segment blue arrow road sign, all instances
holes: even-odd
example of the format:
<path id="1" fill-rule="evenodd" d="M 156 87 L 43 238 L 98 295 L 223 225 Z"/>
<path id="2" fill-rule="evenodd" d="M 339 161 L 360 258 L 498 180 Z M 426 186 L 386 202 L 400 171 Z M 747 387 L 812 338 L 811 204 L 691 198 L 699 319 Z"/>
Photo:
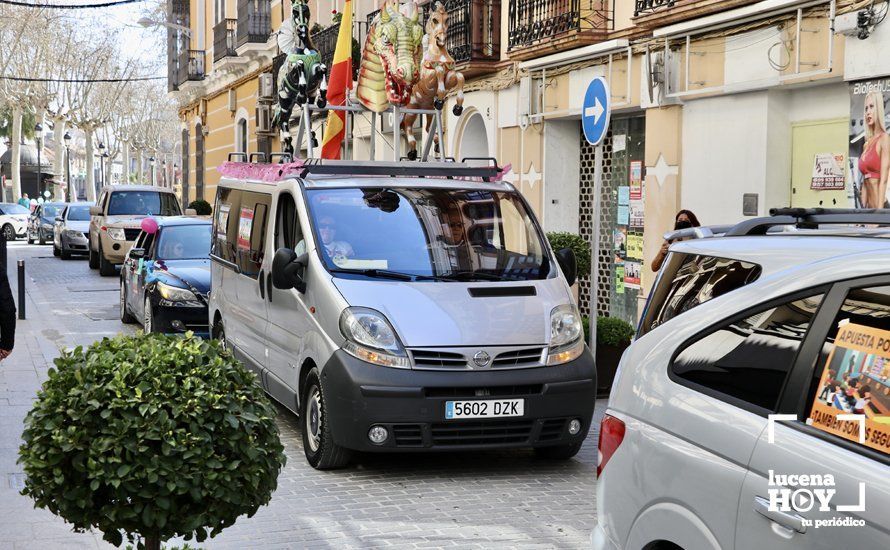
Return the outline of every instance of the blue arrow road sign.
<path id="1" fill-rule="evenodd" d="M 610 117 L 610 93 L 607 81 L 602 77 L 595 77 L 590 83 L 586 92 L 582 109 L 582 124 L 585 137 L 590 144 L 597 145 L 603 140 L 608 130 Z"/>

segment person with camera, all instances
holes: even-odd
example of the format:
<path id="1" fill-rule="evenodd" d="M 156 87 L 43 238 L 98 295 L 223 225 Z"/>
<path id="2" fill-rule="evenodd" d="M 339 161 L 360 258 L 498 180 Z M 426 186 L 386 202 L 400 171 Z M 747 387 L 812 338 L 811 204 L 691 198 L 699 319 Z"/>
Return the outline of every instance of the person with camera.
<path id="1" fill-rule="evenodd" d="M 675 217 L 675 221 L 674 230 L 679 230 L 694 227 L 700 227 L 700 223 L 694 213 L 685 209 L 679 211 Z M 669 241 L 665 240 L 658 253 L 651 263 L 651 269 L 655 272 L 659 271 L 665 259 L 670 245 Z"/>

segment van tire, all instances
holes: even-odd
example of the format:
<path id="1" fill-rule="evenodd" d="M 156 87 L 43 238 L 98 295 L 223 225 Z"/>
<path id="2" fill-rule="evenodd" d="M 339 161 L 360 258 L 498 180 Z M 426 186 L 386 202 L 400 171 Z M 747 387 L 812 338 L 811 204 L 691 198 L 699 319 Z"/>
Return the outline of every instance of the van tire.
<path id="1" fill-rule="evenodd" d="M 99 269 L 99 260 L 98 253 L 93 250 L 91 246 L 89 248 L 89 269 Z"/>
<path id="2" fill-rule="evenodd" d="M 101 246 L 98 254 L 99 260 L 99 270 L 101 276 L 111 276 L 116 275 L 116 272 L 114 264 L 107 260 L 101 248 Z"/>
<path id="3" fill-rule="evenodd" d="M 579 452 L 583 442 L 579 442 L 573 444 L 553 446 L 543 447 L 537 447 L 534 449 L 537 456 L 544 459 L 565 460 L 572 458 Z"/>
<path id="4" fill-rule="evenodd" d="M 349 462 L 351 455 L 350 451 L 334 443 L 329 424 L 327 420 L 326 403 L 322 386 L 317 368 L 313 368 L 306 376 L 300 417 L 303 448 L 307 460 L 312 467 L 319 470 L 335 469 L 343 467 Z"/>

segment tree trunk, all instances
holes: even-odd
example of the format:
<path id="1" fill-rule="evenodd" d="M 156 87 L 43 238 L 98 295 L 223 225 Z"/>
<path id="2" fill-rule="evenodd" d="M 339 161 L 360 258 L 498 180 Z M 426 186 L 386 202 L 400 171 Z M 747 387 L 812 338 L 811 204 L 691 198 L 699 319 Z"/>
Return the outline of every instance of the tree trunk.
<path id="1" fill-rule="evenodd" d="M 13 188 L 13 201 L 17 201 L 22 196 L 21 173 L 21 164 L 20 157 L 21 153 L 22 131 L 22 125 L 23 109 L 16 104 L 12 109 L 13 123 L 11 145 L 11 176 Z"/>
<path id="2" fill-rule="evenodd" d="M 129 180 L 130 170 L 130 146 L 128 141 L 124 141 L 122 147 L 122 183 L 126 184 L 131 182 Z"/>
<path id="3" fill-rule="evenodd" d="M 161 542 L 158 537 L 146 536 L 144 539 L 144 543 L 146 550 L 160 550 L 161 546 Z"/>
<path id="4" fill-rule="evenodd" d="M 117 156 L 117 153 L 113 154 L 109 154 L 109 157 L 104 160 L 105 173 L 104 177 L 104 181 L 106 185 L 111 185 L 113 182 L 112 177 L 113 169 L 113 165 L 114 161 Z"/>
<path id="5" fill-rule="evenodd" d="M 64 142 L 63 138 L 65 131 L 65 122 L 64 118 L 56 118 L 52 118 L 54 127 L 54 161 L 53 165 L 54 181 L 60 184 L 54 187 L 54 200 L 62 201 L 65 198 L 62 192 L 63 185 L 66 181 L 66 163 Z"/>
<path id="6" fill-rule="evenodd" d="M 144 176 L 143 155 L 143 151 L 140 147 L 136 152 L 137 178 L 136 184 L 144 184 L 145 182 Z"/>
<path id="7" fill-rule="evenodd" d="M 85 159 L 86 165 L 85 192 L 88 202 L 96 202 L 96 185 L 94 169 L 93 144 L 93 128 L 87 125 L 83 130 L 85 135 Z"/>

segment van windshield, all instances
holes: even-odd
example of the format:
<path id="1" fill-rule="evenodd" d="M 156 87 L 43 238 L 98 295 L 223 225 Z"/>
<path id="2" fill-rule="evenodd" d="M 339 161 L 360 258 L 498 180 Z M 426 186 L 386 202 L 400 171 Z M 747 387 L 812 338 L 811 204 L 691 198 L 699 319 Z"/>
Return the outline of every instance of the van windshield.
<path id="1" fill-rule="evenodd" d="M 312 223 L 323 260 L 330 272 L 375 275 L 381 272 L 411 275 L 405 280 L 488 280 L 521 281 L 548 277 L 549 265 L 540 234 L 520 197 L 516 193 L 480 190 L 440 189 L 367 189 L 348 189 L 310 190 L 307 194 Z"/>

